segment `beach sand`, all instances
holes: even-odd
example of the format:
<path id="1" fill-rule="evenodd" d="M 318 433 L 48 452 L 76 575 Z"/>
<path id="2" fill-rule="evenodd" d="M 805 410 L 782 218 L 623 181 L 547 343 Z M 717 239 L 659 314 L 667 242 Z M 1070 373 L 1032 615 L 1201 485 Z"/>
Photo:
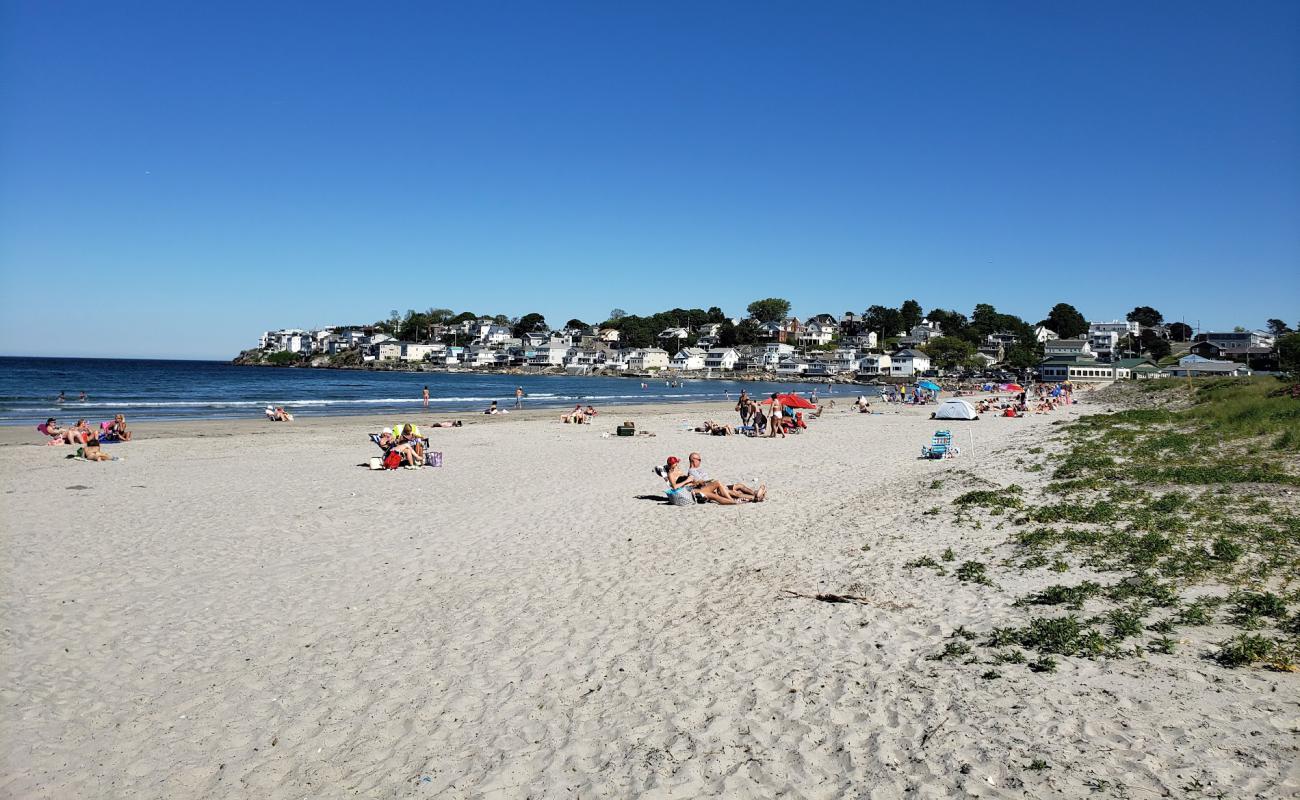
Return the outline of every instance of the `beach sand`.
<path id="1" fill-rule="evenodd" d="M 705 418 L 732 419 L 729 404 L 608 410 L 590 426 L 561 425 L 551 410 L 491 419 L 470 415 L 466 428 L 427 430 L 446 465 L 417 471 L 372 472 L 359 466 L 379 452 L 364 436 L 379 425 L 364 419 L 137 424 L 137 441 L 108 448 L 125 461 L 97 464 L 66 461 L 67 448 L 26 446 L 37 437 L 26 428 L 0 431 L 3 496 L 3 766 L 0 793 L 9 797 L 866 798 L 1199 796 L 1200 786 L 1235 797 L 1286 797 L 1298 792 L 1296 677 L 1257 670 L 1226 670 L 1187 651 L 1120 661 L 1065 658 L 1055 675 L 1005 669 L 999 680 L 981 680 L 983 668 L 929 660 L 958 624 L 978 632 L 1025 618 L 1011 603 L 1023 579 L 999 574 L 998 592 L 902 565 L 952 546 L 957 558 L 997 562 L 1006 531 L 962 528 L 922 512 L 947 503 L 973 479 L 1024 483 L 1014 457 L 1051 437 L 1053 422 L 1090 411 L 1086 404 L 1040 417 L 955 423 L 961 458 L 921 462 L 916 454 L 937 426 L 922 410 L 883 406 L 880 416 L 830 411 L 805 434 L 780 441 L 708 436 L 681 430 Z M 715 478 L 768 484 L 769 502 L 739 507 L 665 507 L 652 466 L 696 449 Z M 831 604 L 786 593 L 862 595 L 866 604 Z M 604 438 L 625 417 L 655 437 Z"/>

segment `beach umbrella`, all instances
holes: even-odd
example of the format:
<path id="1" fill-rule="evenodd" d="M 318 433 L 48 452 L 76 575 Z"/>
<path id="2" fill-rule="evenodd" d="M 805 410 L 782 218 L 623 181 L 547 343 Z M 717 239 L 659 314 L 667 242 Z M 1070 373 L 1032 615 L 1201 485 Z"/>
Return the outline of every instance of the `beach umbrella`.
<path id="1" fill-rule="evenodd" d="M 1002 386 L 1003 390 L 1008 391 L 1017 392 L 1024 391 L 1023 387 L 1016 383 L 1009 383 Z"/>
<path id="2" fill-rule="evenodd" d="M 926 380 L 919 382 L 918 386 L 921 388 L 937 392 L 941 391 L 941 387 L 933 382 Z"/>
<path id="3" fill-rule="evenodd" d="M 815 409 L 816 405 L 797 394 L 791 393 L 778 395 L 778 397 L 783 407 L 801 409 Z M 772 398 L 761 401 L 761 404 L 768 405 L 772 404 Z"/>

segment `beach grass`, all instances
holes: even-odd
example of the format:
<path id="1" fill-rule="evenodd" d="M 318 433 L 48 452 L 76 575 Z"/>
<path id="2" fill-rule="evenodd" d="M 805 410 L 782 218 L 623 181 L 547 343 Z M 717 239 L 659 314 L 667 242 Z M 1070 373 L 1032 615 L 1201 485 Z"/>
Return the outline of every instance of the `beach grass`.
<path id="1" fill-rule="evenodd" d="M 1300 403 L 1285 384 L 1273 379 L 1226 379 L 1198 382 L 1154 381 L 1127 388 L 1133 396 L 1159 398 L 1159 403 L 1085 417 L 1063 429 L 1060 453 L 1039 456 L 1054 479 L 1037 491 L 1017 485 L 968 491 L 954 499 L 956 523 L 971 526 L 1010 514 L 1012 556 L 1004 564 L 1030 570 L 1049 566 L 1056 574 L 1077 566 L 1115 579 L 1050 584 L 1017 597 L 1016 605 L 1027 609 L 1062 608 L 1065 616 L 1032 616 L 1024 627 L 996 629 L 981 645 L 996 649 L 1014 645 L 1041 654 L 1029 667 L 1048 672 L 1050 657 L 1136 657 L 1147 651 L 1175 653 L 1179 627 L 1218 626 L 1234 631 L 1206 656 L 1227 668 L 1254 665 L 1293 671 L 1300 652 L 1300 495 L 1290 487 L 1300 484 L 1300 461 L 1291 453 L 1300 440 Z M 996 586 L 984 566 L 966 561 L 954 576 L 963 582 Z M 932 566 L 921 556 L 913 564 Z"/>

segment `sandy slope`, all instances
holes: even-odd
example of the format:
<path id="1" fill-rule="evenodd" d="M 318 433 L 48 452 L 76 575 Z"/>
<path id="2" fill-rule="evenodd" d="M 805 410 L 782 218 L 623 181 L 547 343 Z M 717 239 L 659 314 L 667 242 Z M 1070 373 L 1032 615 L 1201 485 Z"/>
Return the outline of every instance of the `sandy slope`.
<path id="1" fill-rule="evenodd" d="M 903 561 L 952 545 L 959 558 L 987 556 L 1005 534 L 952 528 L 920 513 L 958 491 L 961 468 L 1004 483 L 1016 477 L 1010 453 L 1046 438 L 1052 418 L 980 421 L 962 459 L 922 463 L 914 455 L 936 425 L 914 411 L 869 417 L 831 412 L 803 436 L 777 441 L 706 437 L 679 429 L 702 409 L 634 413 L 655 438 L 603 439 L 615 418 L 588 427 L 559 425 L 550 414 L 432 432 L 445 468 L 375 474 L 355 466 L 374 451 L 357 419 L 303 420 L 293 426 L 233 424 L 141 428 L 142 440 L 117 448 L 128 460 L 107 465 L 64 462 L 59 448 L 0 446 L 4 491 L 2 794 L 15 797 L 879 797 L 1198 796 L 1199 785 L 1237 797 L 1282 797 L 1297 793 L 1295 676 L 1225 670 L 1188 655 L 1119 662 L 1066 659 L 1055 676 L 1008 669 L 1001 680 L 979 680 L 979 669 L 926 660 L 956 624 L 981 631 L 1013 617 L 1014 576 L 999 593 L 902 569 Z M 767 482 L 773 497 L 759 506 L 676 509 L 638 496 L 659 492 L 650 466 L 696 448 L 716 477 Z M 785 590 L 852 592 L 871 598 L 864 607 L 787 597 Z M 1026 770 L 1033 757 L 1047 760 L 1048 770 Z"/>

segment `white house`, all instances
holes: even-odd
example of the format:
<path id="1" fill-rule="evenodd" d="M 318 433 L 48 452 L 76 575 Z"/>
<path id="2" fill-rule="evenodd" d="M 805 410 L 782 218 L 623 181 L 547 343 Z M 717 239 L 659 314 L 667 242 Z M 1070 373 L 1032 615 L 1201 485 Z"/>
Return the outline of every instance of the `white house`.
<path id="1" fill-rule="evenodd" d="M 798 341 L 807 345 L 821 346 L 830 343 L 833 337 L 838 331 L 838 326 L 832 322 L 823 321 L 820 317 L 816 317 L 800 328 L 796 337 Z"/>
<path id="2" fill-rule="evenodd" d="M 860 357 L 858 364 L 857 373 L 864 375 L 886 375 L 891 374 L 891 365 L 892 359 L 890 355 L 886 354 L 865 354 Z"/>
<path id="3" fill-rule="evenodd" d="M 892 354 L 890 358 L 890 375 L 896 377 L 911 377 L 926 371 L 930 369 L 930 359 L 925 353 L 912 349 L 903 349 Z"/>
<path id="4" fill-rule="evenodd" d="M 463 362 L 466 366 L 475 367 L 487 367 L 496 365 L 498 351 L 484 345 L 473 345 L 467 349 L 464 355 Z"/>
<path id="5" fill-rule="evenodd" d="M 841 337 L 841 343 L 847 346 L 853 346 L 863 350 L 868 350 L 875 349 L 878 344 L 878 336 L 876 332 L 872 331 Z"/>
<path id="6" fill-rule="evenodd" d="M 1042 325 L 1037 325 L 1034 330 L 1035 339 L 1040 344 L 1050 340 L 1054 340 L 1059 338 L 1057 333 Z"/>
<path id="7" fill-rule="evenodd" d="M 712 370 L 733 370 L 740 359 L 739 353 L 733 348 L 726 348 L 719 347 L 708 350 L 704 358 L 704 368 Z"/>
<path id="8" fill-rule="evenodd" d="M 561 340 L 556 339 L 534 349 L 534 354 L 529 360 L 529 365 L 542 367 L 563 366 L 570 349 L 571 345 Z"/>
<path id="9" fill-rule="evenodd" d="M 804 374 L 808 370 L 809 364 L 801 358 L 792 356 L 783 358 L 776 366 L 776 373 L 781 376 L 791 376 Z"/>
<path id="10" fill-rule="evenodd" d="M 440 345 L 421 343 L 403 342 L 401 346 L 401 359 L 407 361 L 424 361 L 434 350 L 443 347 Z"/>
<path id="11" fill-rule="evenodd" d="M 658 334 L 657 339 L 661 342 L 668 346 L 675 346 L 690 336 L 690 332 L 686 328 L 680 327 L 672 327 L 665 330 Z"/>
<path id="12" fill-rule="evenodd" d="M 719 335 L 721 327 L 721 323 L 705 323 L 698 326 L 697 325 L 696 332 L 699 337 L 709 336 L 715 337 Z"/>
<path id="13" fill-rule="evenodd" d="M 1120 335 L 1117 331 L 1107 329 L 1090 331 L 1087 342 L 1092 352 L 1098 357 L 1104 360 L 1110 360 L 1118 347 Z"/>
<path id="14" fill-rule="evenodd" d="M 372 346 L 373 354 L 380 360 L 399 360 L 402 356 L 403 346 L 410 343 L 403 342 L 396 340 L 388 340 Z"/>
<path id="15" fill-rule="evenodd" d="M 852 372 L 859 370 L 860 355 L 857 350 L 853 348 L 838 348 L 830 356 L 828 363 L 834 366 L 837 371 Z"/>
<path id="16" fill-rule="evenodd" d="M 690 371 L 704 369 L 706 350 L 699 348 L 683 348 L 674 355 L 671 361 L 671 366 L 675 369 L 683 371 Z"/>
<path id="17" fill-rule="evenodd" d="M 933 339 L 944 335 L 938 322 L 925 320 L 911 329 L 907 334 L 899 340 L 900 344 L 908 347 L 926 344 Z"/>
<path id="18" fill-rule="evenodd" d="M 1059 339 L 1044 342 L 1044 353 L 1047 358 L 1060 358 L 1089 359 L 1093 358 L 1094 354 L 1088 341 L 1083 339 Z"/>
<path id="19" fill-rule="evenodd" d="M 628 368 L 633 371 L 640 372 L 666 369 L 669 365 L 669 354 L 661 348 L 646 348 L 634 351 L 628 358 Z"/>

